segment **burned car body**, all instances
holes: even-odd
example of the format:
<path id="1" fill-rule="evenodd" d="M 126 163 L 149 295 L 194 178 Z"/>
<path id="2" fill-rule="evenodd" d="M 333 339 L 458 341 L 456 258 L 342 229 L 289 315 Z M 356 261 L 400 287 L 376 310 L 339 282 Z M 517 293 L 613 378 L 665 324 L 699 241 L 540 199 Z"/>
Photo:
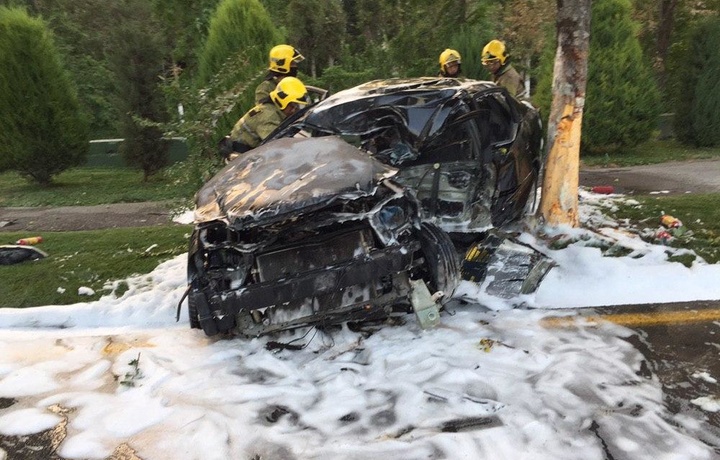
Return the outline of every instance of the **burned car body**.
<path id="1" fill-rule="evenodd" d="M 534 197 L 541 165 L 542 129 L 538 113 L 530 104 L 516 100 L 503 88 L 486 81 L 432 78 L 377 80 L 337 93 L 309 108 L 300 116 L 282 125 L 266 142 L 283 137 L 338 135 L 384 162 L 400 169 L 395 180 L 415 191 L 420 200 L 423 221 L 435 223 L 447 232 L 460 233 L 474 233 L 509 224 L 521 218 L 530 199 Z"/>
<path id="2" fill-rule="evenodd" d="M 334 135 L 307 139 L 280 139 L 256 148 L 231 162 L 196 194 L 195 229 L 191 238 L 188 265 L 189 292 L 188 299 L 191 327 L 203 329 L 207 335 L 231 332 L 254 336 L 300 327 L 338 324 L 355 319 L 384 318 L 394 311 L 414 308 L 419 318 L 434 320 L 438 312 L 432 305 L 431 293 L 444 292 L 449 296 L 459 280 L 456 254 L 447 234 L 435 226 L 419 220 L 419 203 L 411 192 L 393 181 L 398 169 L 384 164 Z"/>

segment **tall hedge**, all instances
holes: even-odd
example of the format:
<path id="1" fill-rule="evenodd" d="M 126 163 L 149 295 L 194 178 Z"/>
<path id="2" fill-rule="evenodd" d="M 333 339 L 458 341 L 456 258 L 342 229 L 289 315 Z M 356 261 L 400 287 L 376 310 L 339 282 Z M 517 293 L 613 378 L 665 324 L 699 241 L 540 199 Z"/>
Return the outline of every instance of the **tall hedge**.
<path id="1" fill-rule="evenodd" d="M 233 103 L 223 109 L 222 116 L 217 120 L 216 135 L 217 139 L 229 133 L 234 124 L 254 103 L 254 91 L 268 67 L 268 52 L 274 46 L 284 42 L 284 33 L 258 0 L 223 0 L 211 17 L 207 40 L 199 56 L 199 72 L 195 83 L 203 88 L 203 93 L 208 97 L 225 97 L 230 93 L 233 97 Z"/>
<path id="2" fill-rule="evenodd" d="M 81 116 L 76 91 L 62 64 L 52 37 L 43 21 L 30 17 L 23 9 L 0 7 L 0 108 L 0 171 L 13 170 L 41 184 L 50 184 L 54 176 L 71 167 L 83 164 L 86 158 L 89 143 L 87 123 Z"/>
<path id="3" fill-rule="evenodd" d="M 277 24 L 272 21 L 269 14 L 258 0 L 223 0 L 211 18 L 207 39 L 199 57 L 199 80 L 202 85 L 209 83 L 223 66 L 226 60 L 240 54 L 246 59 L 247 77 L 252 76 L 260 70 L 267 67 L 267 54 L 272 46 L 279 44 L 283 41 L 283 36 Z"/>
<path id="4" fill-rule="evenodd" d="M 720 72 L 720 18 L 712 18 L 702 23 L 690 33 L 686 51 L 682 55 L 677 67 L 681 85 L 676 86 L 675 105 L 675 134 L 681 142 L 696 146 L 720 146 L 720 80 L 718 76 Z"/>
<path id="5" fill-rule="evenodd" d="M 660 109 L 660 96 L 648 61 L 643 54 L 637 35 L 637 24 L 631 18 L 631 0 L 597 0 L 593 2 L 586 97 L 582 128 L 582 153 L 620 152 L 625 148 L 633 147 L 648 139 L 656 127 Z M 553 52 L 544 54 L 544 72 L 538 85 L 538 94 L 533 100 L 544 108 L 544 113 L 548 115 L 552 77 L 552 64 L 547 59 L 555 56 Z M 554 49 L 556 42 L 550 44 Z"/>
<path id="6" fill-rule="evenodd" d="M 593 2 L 586 107 L 583 123 L 583 150 L 590 152 L 601 152 L 635 146 L 648 139 L 656 127 L 660 110 L 659 93 L 649 63 L 643 55 L 637 33 L 638 26 L 631 18 L 631 0 L 599 0 Z"/>

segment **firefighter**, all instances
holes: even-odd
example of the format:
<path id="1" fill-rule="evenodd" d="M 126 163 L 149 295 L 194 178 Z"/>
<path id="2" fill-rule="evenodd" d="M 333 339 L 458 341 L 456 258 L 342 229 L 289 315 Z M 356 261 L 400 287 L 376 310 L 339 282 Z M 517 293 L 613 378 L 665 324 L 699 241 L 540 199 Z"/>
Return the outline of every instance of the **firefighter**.
<path id="1" fill-rule="evenodd" d="M 448 48 L 441 53 L 439 59 L 440 69 L 439 76 L 449 78 L 459 78 L 461 71 L 461 56 L 458 51 Z"/>
<path id="2" fill-rule="evenodd" d="M 297 77 L 285 77 L 278 84 L 275 89 L 270 92 L 268 96 L 246 113 L 237 121 L 232 130 L 229 139 L 232 144 L 232 153 L 228 153 L 225 158 L 229 160 L 236 157 L 238 153 L 243 153 L 256 147 L 281 124 L 283 120 L 298 111 L 300 107 L 307 104 L 307 91 L 305 86 Z"/>
<path id="3" fill-rule="evenodd" d="M 298 64 L 305 59 L 300 52 L 291 46 L 284 44 L 273 47 L 270 51 L 268 72 L 265 78 L 256 89 L 255 94 L 255 103 L 258 104 L 262 100 L 267 98 L 281 80 L 286 77 L 297 77 L 298 68 Z"/>
<path id="4" fill-rule="evenodd" d="M 524 83 L 522 78 L 509 62 L 509 55 L 507 54 L 505 45 L 500 40 L 492 40 L 484 46 L 482 53 L 482 63 L 485 68 L 491 74 L 493 82 L 504 87 L 514 96 L 519 99 L 523 99 L 526 96 Z"/>

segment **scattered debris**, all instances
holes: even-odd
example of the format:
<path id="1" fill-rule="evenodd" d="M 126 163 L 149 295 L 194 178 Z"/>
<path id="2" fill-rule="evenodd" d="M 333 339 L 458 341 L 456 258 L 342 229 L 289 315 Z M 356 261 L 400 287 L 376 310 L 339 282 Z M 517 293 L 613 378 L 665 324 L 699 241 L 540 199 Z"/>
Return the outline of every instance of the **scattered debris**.
<path id="1" fill-rule="evenodd" d="M 27 261 L 31 261 L 41 259 L 48 257 L 48 254 L 39 249 L 32 246 L 18 245 L 0 245 L 0 265 L 11 265 Z"/>
<path id="2" fill-rule="evenodd" d="M 592 187 L 591 191 L 594 193 L 599 194 L 613 194 L 615 191 L 613 186 L 607 185 L 605 186 L 598 186 Z"/>
<path id="3" fill-rule="evenodd" d="M 43 240 L 42 236 L 36 236 L 32 237 L 22 238 L 16 241 L 17 246 L 18 245 L 33 245 L 38 244 L 43 242 Z"/>
<path id="4" fill-rule="evenodd" d="M 126 373 L 122 379 L 118 382 L 122 385 L 130 387 L 134 387 L 136 384 L 136 380 L 141 379 L 145 376 L 143 374 L 139 367 L 140 354 L 139 352 L 137 358 L 132 360 L 128 363 L 131 367 L 131 371 Z"/>

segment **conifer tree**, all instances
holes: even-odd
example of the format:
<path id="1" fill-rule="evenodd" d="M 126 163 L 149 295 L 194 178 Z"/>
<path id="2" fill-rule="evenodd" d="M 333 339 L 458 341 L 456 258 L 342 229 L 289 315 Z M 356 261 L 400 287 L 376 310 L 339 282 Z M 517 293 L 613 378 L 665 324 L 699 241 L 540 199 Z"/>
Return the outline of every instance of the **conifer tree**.
<path id="1" fill-rule="evenodd" d="M 631 0 L 600 0 L 593 3 L 586 108 L 586 116 L 583 123 L 583 151 L 601 152 L 635 146 L 648 139 L 657 124 L 659 112 L 659 93 L 649 64 L 643 55 L 639 41 L 636 35 L 637 25 L 631 18 Z"/>
<path id="2" fill-rule="evenodd" d="M 697 146 L 715 146 L 720 145 L 720 82 L 717 77 L 720 73 L 720 19 L 715 18 L 703 22 L 691 32 L 688 42 L 688 47 L 682 57 L 678 72 L 681 76 L 682 85 L 678 85 L 675 107 L 675 134 L 681 142 Z"/>
<path id="3" fill-rule="evenodd" d="M 643 54 L 636 32 L 637 24 L 631 19 L 631 0 L 598 0 L 593 2 L 586 99 L 582 130 L 582 153 L 602 153 L 635 146 L 648 139 L 656 126 L 660 109 L 659 94 L 649 63 Z M 550 85 L 552 78 L 552 67 L 546 58 L 554 54 L 555 43 L 552 43 L 552 52 L 544 54 L 543 72 L 533 101 L 548 113 Z"/>
<path id="4" fill-rule="evenodd" d="M 13 170 L 43 185 L 50 184 L 54 176 L 71 167 L 80 165 L 85 161 L 89 144 L 87 124 L 80 114 L 76 91 L 63 66 L 51 34 L 42 20 L 31 18 L 23 9 L 0 7 L 0 108 L 0 171 Z"/>
<path id="5" fill-rule="evenodd" d="M 206 97 L 219 97 L 224 93 L 233 97 L 234 103 L 226 107 L 216 126 L 217 136 L 221 137 L 229 132 L 233 125 L 242 114 L 251 108 L 254 102 L 254 91 L 268 67 L 268 53 L 273 46 L 284 42 L 284 35 L 278 24 L 273 23 L 268 13 L 258 0 L 223 0 L 211 18 L 207 39 L 199 56 L 199 73 L 196 83 L 203 88 Z"/>
<path id="6" fill-rule="evenodd" d="M 251 77 L 260 70 L 267 67 L 267 55 L 271 47 L 281 43 L 283 38 L 279 25 L 274 23 L 261 3 L 257 0 L 222 0 L 211 19 L 207 39 L 199 57 L 199 83 L 204 85 L 214 78 L 227 59 L 240 56 L 246 61 L 246 78 Z"/>
<path id="7" fill-rule="evenodd" d="M 590 60 L 588 68 L 588 82 L 585 118 L 583 124 L 583 151 L 601 152 L 634 146 L 649 139 L 657 124 L 660 98 L 650 65 L 644 57 L 636 33 L 637 25 L 632 21 L 630 0 L 601 0 L 593 2 L 590 38 Z"/>
<path id="8" fill-rule="evenodd" d="M 163 133 L 159 124 L 166 121 L 167 115 L 163 93 L 159 85 L 165 61 L 169 51 L 160 32 L 161 28 L 153 20 L 153 14 L 149 4 L 144 0 L 123 0 L 117 4 L 116 14 L 123 19 L 114 27 L 111 35 L 114 46 L 114 51 L 108 60 L 115 77 L 117 106 L 120 110 L 120 134 L 125 140 L 119 149 L 127 165 L 143 170 L 143 181 L 162 170 L 168 163 L 168 143 L 162 139 Z"/>

